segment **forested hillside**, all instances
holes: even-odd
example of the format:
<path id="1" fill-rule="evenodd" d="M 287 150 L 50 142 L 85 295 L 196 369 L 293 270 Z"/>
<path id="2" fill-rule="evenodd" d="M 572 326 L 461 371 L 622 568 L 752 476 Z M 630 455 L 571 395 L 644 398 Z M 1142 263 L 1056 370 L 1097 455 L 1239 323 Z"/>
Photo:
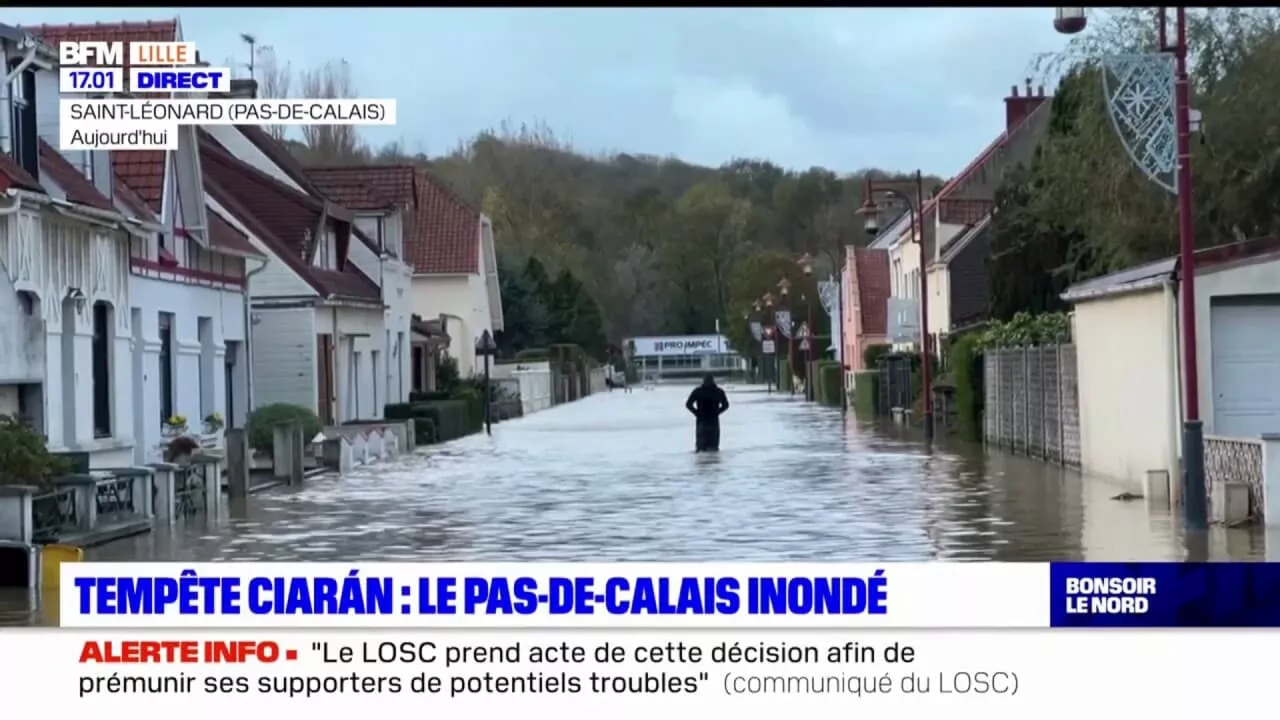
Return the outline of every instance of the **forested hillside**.
<path id="1" fill-rule="evenodd" d="M 733 297 L 734 277 L 749 267 L 778 267 L 778 259 L 824 250 L 836 258 L 844 244 L 867 240 L 857 209 L 863 202 L 864 176 L 885 177 L 875 169 L 843 175 L 821 168 L 792 172 L 765 160 L 739 159 L 715 169 L 670 158 L 622 154 L 592 155 L 566 145 L 546 126 L 518 125 L 483 131 L 445 156 L 410 155 L 396 145 L 373 150 L 361 142 L 355 127 L 303 127 L 303 141 L 290 143 L 303 160 L 312 164 L 409 162 L 427 167 L 467 199 L 482 207 L 494 222 L 506 298 L 522 298 L 523 306 L 505 302 L 509 327 L 502 344 L 539 345 L 542 334 L 585 328 L 596 321 L 581 314 L 600 316 L 592 337 L 547 337 L 547 341 L 573 341 L 590 348 L 635 334 L 712 333 L 717 321 L 741 323 L 741 310 L 780 278 L 737 279 L 738 293 L 753 292 L 754 297 Z M 345 61 L 301 73 L 298 87 L 309 97 L 358 97 Z M 264 97 L 288 96 L 293 74 L 265 49 L 258 56 L 258 76 Z M 925 188 L 933 189 L 941 181 L 930 176 Z M 540 267 L 526 268 L 533 257 Z"/>

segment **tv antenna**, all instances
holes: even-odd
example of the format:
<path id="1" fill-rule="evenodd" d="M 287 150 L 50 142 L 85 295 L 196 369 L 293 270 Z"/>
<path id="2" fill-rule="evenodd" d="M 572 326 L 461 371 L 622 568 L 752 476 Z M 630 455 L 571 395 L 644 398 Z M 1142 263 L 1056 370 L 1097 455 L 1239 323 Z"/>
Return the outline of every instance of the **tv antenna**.
<path id="1" fill-rule="evenodd" d="M 251 79 L 256 79 L 254 74 L 255 70 L 256 47 L 257 41 L 255 36 L 247 33 L 241 33 L 241 40 L 249 46 L 249 61 L 247 65 Z"/>

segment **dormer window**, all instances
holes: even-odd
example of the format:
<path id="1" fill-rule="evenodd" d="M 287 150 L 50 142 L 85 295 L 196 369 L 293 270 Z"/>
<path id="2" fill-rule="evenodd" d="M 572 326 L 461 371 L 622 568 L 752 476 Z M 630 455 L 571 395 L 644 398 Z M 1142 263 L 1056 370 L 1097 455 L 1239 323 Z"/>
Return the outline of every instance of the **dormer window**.
<path id="1" fill-rule="evenodd" d="M 34 68 L 27 68 L 12 79 L 10 89 L 11 99 L 12 154 L 16 162 L 34 178 L 39 178 L 38 135 L 36 119 L 36 77 Z M 9 71 L 13 70 L 21 63 L 21 59 L 14 59 L 9 66 Z"/>
<path id="2" fill-rule="evenodd" d="M 323 241 L 318 245 L 315 263 L 317 267 L 327 270 L 338 270 L 338 255 L 336 234 L 332 228 L 327 228 L 325 232 Z"/>

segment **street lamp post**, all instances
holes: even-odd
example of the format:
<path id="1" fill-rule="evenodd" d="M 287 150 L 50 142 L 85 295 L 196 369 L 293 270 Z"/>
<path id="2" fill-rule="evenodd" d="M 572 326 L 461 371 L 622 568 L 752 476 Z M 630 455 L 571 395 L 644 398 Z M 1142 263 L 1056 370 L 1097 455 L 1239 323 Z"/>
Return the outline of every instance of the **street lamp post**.
<path id="1" fill-rule="evenodd" d="M 831 307 L 825 299 L 815 283 L 815 289 L 818 293 L 830 320 L 829 339 L 835 349 L 835 359 L 840 362 L 842 383 L 840 394 L 842 411 L 847 411 L 848 395 L 843 384 L 844 373 L 846 369 L 843 342 L 835 343 L 837 324 L 843 322 L 841 276 L 845 270 L 843 263 L 837 262 L 837 257 L 840 253 L 833 254 L 826 248 L 818 247 L 818 253 L 830 262 L 832 270 L 828 277 L 834 284 L 835 297 Z M 813 276 L 816 258 L 806 252 L 797 262 L 806 276 Z M 812 328 L 812 316 L 810 312 L 810 323 Z"/>
<path id="2" fill-rule="evenodd" d="M 489 330 L 485 329 L 475 343 L 476 353 L 484 358 L 484 379 L 485 383 L 484 398 L 484 420 L 486 433 L 491 435 L 491 411 L 492 397 L 490 377 L 491 359 L 496 353 L 497 349 L 496 344 Z"/>
<path id="3" fill-rule="evenodd" d="M 775 346 L 768 369 L 769 380 L 767 382 L 767 392 L 771 394 L 777 383 L 777 362 L 776 339 L 778 333 L 776 326 L 776 313 L 774 309 L 774 296 L 767 292 L 757 303 L 756 308 L 763 311 L 768 319 L 767 327 L 775 341 Z"/>
<path id="4" fill-rule="evenodd" d="M 809 376 L 814 372 L 814 364 L 813 315 L 812 298 L 806 297 L 807 346 L 805 350 L 806 373 L 806 399 L 812 401 L 816 400 L 813 390 L 813 378 Z M 806 253 L 797 261 L 806 278 L 812 278 L 814 257 Z"/>
<path id="5" fill-rule="evenodd" d="M 895 197 L 903 201 L 908 207 L 912 234 L 918 244 L 920 285 L 921 376 L 923 388 L 923 410 L 924 430 L 927 439 L 932 439 L 934 431 L 933 420 L 933 402 L 931 380 L 933 355 L 931 347 L 928 318 L 928 287 L 927 276 L 928 266 L 924 236 L 924 222 L 923 218 L 924 200 L 922 174 L 917 169 L 914 180 L 916 198 L 913 204 L 910 194 L 888 186 L 884 181 L 876 182 L 867 175 L 864 205 L 856 212 L 865 217 L 865 227 L 869 235 L 876 235 L 879 230 L 877 219 L 878 210 L 873 197 L 878 193 Z"/>
<path id="6" fill-rule="evenodd" d="M 1188 49 L 1186 7 L 1174 7 L 1174 38 L 1171 44 L 1167 36 L 1167 7 L 1158 8 L 1158 54 L 1104 57 L 1104 62 L 1123 69 L 1125 78 L 1136 78 L 1106 89 L 1108 109 L 1119 128 L 1140 126 L 1168 127 L 1151 121 L 1172 114 L 1172 143 L 1167 130 L 1131 138 L 1121 133 L 1121 141 L 1133 162 L 1153 181 L 1177 195 L 1178 215 L 1179 257 L 1184 418 L 1183 431 L 1183 497 L 1185 520 L 1190 530 L 1207 529 L 1207 493 L 1204 465 L 1203 428 L 1199 409 L 1193 201 L 1190 140 L 1191 118 L 1187 64 Z M 1082 31 L 1086 25 L 1085 8 L 1057 8 L 1054 24 L 1059 31 L 1068 34 Z M 1168 58 L 1173 56 L 1171 92 Z M 1174 177 L 1171 185 L 1167 182 L 1170 168 Z"/>
<path id="7" fill-rule="evenodd" d="M 795 362 L 795 340 L 794 335 L 795 329 L 794 320 L 788 311 L 787 320 L 787 332 L 789 387 L 789 393 L 794 396 Z M 780 294 L 781 300 L 785 303 L 788 297 L 791 284 L 789 280 L 784 276 L 777 284 Z"/>

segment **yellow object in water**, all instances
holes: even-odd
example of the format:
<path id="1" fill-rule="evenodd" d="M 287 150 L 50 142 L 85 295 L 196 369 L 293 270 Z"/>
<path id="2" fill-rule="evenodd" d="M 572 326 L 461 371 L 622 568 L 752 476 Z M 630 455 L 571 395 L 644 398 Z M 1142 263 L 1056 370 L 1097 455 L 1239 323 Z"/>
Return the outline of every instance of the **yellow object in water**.
<path id="1" fill-rule="evenodd" d="M 77 546 L 54 544 L 42 545 L 40 557 L 43 589 L 54 591 L 60 589 L 60 568 L 63 563 L 70 562 L 84 562 L 84 549 Z"/>

